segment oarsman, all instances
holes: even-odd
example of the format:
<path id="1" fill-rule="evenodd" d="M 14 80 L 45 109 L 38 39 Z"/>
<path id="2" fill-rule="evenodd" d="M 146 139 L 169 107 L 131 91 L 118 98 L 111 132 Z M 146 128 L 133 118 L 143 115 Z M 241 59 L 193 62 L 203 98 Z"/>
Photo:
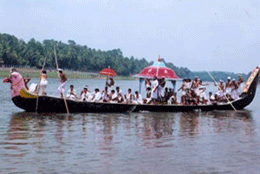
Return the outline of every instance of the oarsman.
<path id="1" fill-rule="evenodd" d="M 65 89 L 67 78 L 65 74 L 62 69 L 58 69 L 59 76 L 60 86 L 58 88 L 58 93 L 60 97 L 63 97 Z"/>
<path id="2" fill-rule="evenodd" d="M 202 83 L 202 80 L 199 80 L 199 101 L 198 99 L 197 103 L 201 102 L 202 104 L 206 104 L 207 101 L 206 96 L 206 92 L 205 94 L 206 88 L 205 86 L 208 86 L 210 84 L 206 84 Z"/>
<path id="3" fill-rule="evenodd" d="M 200 91 L 199 88 L 200 82 L 197 76 L 196 75 L 192 83 L 191 88 L 192 92 L 191 90 L 191 96 L 194 98 L 195 97 L 196 104 L 200 103 L 199 102 Z"/>
<path id="4" fill-rule="evenodd" d="M 134 98 L 134 96 L 133 96 L 131 88 L 130 89 L 129 87 L 128 92 L 129 93 L 125 94 L 126 103 L 132 103 L 132 102 Z"/>
<path id="5" fill-rule="evenodd" d="M 239 92 L 238 91 L 239 87 L 238 82 L 237 83 L 235 79 L 232 79 L 232 85 L 231 98 L 234 100 L 238 98 L 239 98 Z"/>
<path id="6" fill-rule="evenodd" d="M 96 87 L 95 92 L 93 96 L 91 101 L 94 102 L 101 102 L 102 100 L 101 92 L 100 94 L 98 87 L 97 89 Z"/>
<path id="7" fill-rule="evenodd" d="M 221 79 L 217 85 L 216 81 L 214 85 L 218 87 L 218 92 L 216 93 L 218 97 L 218 100 L 222 100 L 224 96 L 224 85 L 222 80 Z"/>
<path id="8" fill-rule="evenodd" d="M 153 104 L 156 104 L 158 97 L 158 87 L 159 83 L 157 77 L 158 76 L 154 76 L 154 79 L 152 83 L 151 82 L 152 96 L 152 100 Z"/>
<path id="9" fill-rule="evenodd" d="M 42 70 L 40 73 L 40 82 L 38 88 L 39 86 L 38 94 L 41 95 L 47 95 L 47 92 L 46 91 L 48 82 L 47 79 L 47 74 L 46 70 Z"/>
<path id="10" fill-rule="evenodd" d="M 116 89 L 116 93 L 118 101 L 118 103 L 122 103 L 124 100 L 123 94 L 119 87 L 117 85 Z"/>
<path id="11" fill-rule="evenodd" d="M 231 77 L 229 76 L 227 79 L 225 86 L 225 93 L 227 96 L 227 97 L 231 95 L 232 85 L 231 81 Z"/>
<path id="12" fill-rule="evenodd" d="M 244 80 L 241 74 L 239 74 L 238 77 L 238 82 L 237 83 L 239 87 L 238 90 L 239 95 L 242 93 L 244 85 L 243 84 Z"/>
<path id="13" fill-rule="evenodd" d="M 181 100 L 181 104 L 186 104 L 186 100 L 187 90 L 187 86 L 186 82 L 187 84 L 187 79 L 183 79 L 183 81 L 180 88 L 177 90 L 180 91 L 181 90 L 182 91 Z"/>
<path id="14" fill-rule="evenodd" d="M 76 90 L 75 90 L 73 85 L 70 85 L 70 89 L 68 90 L 66 98 L 67 97 L 69 99 L 76 100 L 77 99 Z"/>
<path id="15" fill-rule="evenodd" d="M 198 97 L 200 93 L 199 92 L 199 88 L 200 82 L 197 76 L 195 76 L 194 80 L 192 82 L 191 88 L 195 93 Z"/>
<path id="16" fill-rule="evenodd" d="M 90 92 L 88 89 L 88 87 L 86 84 L 80 94 L 80 100 L 83 101 L 90 101 L 91 98 L 89 97 L 91 97 Z"/>
<path id="17" fill-rule="evenodd" d="M 138 104 L 143 104 L 143 100 L 141 94 L 138 93 L 138 91 L 135 91 L 135 95 L 133 103 Z"/>
<path id="18" fill-rule="evenodd" d="M 164 89 L 166 84 L 165 77 L 163 77 L 159 80 L 158 91 L 159 97 L 161 104 L 164 100 Z"/>

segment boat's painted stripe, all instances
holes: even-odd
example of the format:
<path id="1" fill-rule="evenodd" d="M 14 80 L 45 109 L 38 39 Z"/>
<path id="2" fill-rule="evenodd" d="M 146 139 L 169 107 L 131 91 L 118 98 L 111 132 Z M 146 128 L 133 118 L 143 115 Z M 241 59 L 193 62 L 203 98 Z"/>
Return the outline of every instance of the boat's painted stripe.
<path id="1" fill-rule="evenodd" d="M 29 92 L 24 88 L 21 88 L 19 92 L 19 95 L 24 98 L 37 98 L 37 96 Z"/>

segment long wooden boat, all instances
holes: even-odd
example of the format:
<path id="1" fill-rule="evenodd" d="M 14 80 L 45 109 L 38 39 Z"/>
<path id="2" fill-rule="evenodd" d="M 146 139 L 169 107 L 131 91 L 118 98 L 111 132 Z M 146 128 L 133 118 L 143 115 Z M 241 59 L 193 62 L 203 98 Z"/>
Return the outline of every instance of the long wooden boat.
<path id="1" fill-rule="evenodd" d="M 259 67 L 256 67 L 249 77 L 244 87 L 239 99 L 226 103 L 211 104 L 199 105 L 182 105 L 178 104 L 168 105 L 164 105 L 160 104 L 156 105 L 149 105 L 147 104 L 139 105 L 135 108 L 134 112 L 142 111 L 163 112 L 170 112 L 185 111 L 198 110 L 198 109 L 203 111 L 218 110 L 233 110 L 234 108 L 237 110 L 242 110 L 252 102 L 255 96 L 257 86 L 259 71 Z"/>
<path id="2" fill-rule="evenodd" d="M 74 100 L 66 99 L 67 105 L 70 113 L 84 113 L 107 112 L 105 113 L 111 112 L 115 113 L 118 112 L 120 113 L 129 112 L 133 111 L 137 105 L 131 104 L 107 103 L 97 102 L 76 101 Z M 67 112 L 64 100 L 65 99 L 51 96 L 38 96 L 38 105 L 37 112 L 46 112 L 65 113 Z M 27 91 L 25 88 L 21 88 L 20 91 L 20 95 L 18 96 L 13 97 L 12 100 L 16 106 L 26 111 L 31 112 L 35 112 L 36 110 L 37 95 L 35 95 Z"/>
<path id="3" fill-rule="evenodd" d="M 77 101 L 66 99 L 69 110 L 69 112 L 73 113 L 96 112 L 96 113 L 103 112 L 122 112 L 135 111 L 135 112 L 142 111 L 165 112 L 189 111 L 198 109 L 203 111 L 216 110 L 231 110 L 235 108 L 236 110 L 240 110 L 244 108 L 250 104 L 254 98 L 256 91 L 258 79 L 259 72 L 259 68 L 257 66 L 248 79 L 244 87 L 243 92 L 240 96 L 240 98 L 229 103 L 208 104 L 204 105 L 182 105 L 178 104 L 170 105 L 164 105 L 160 104 L 156 105 L 149 105 L 145 104 L 139 105 L 132 104 L 114 103 L 91 102 L 81 101 Z M 38 107 L 37 112 L 46 112 L 67 113 L 66 108 L 64 100 L 61 98 L 50 96 L 38 96 Z M 36 110 L 37 96 L 29 92 L 24 88 L 21 88 L 18 96 L 13 97 L 12 100 L 16 106 L 26 111 L 35 112 Z"/>

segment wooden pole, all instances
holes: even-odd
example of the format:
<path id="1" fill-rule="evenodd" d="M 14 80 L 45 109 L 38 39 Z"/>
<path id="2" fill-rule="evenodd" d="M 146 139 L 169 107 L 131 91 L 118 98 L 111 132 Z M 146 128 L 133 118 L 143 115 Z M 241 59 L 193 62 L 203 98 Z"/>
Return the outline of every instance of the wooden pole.
<path id="1" fill-rule="evenodd" d="M 58 68 L 59 70 L 58 64 L 56 52 L 55 45 L 54 43 L 54 53 L 56 65 L 58 76 L 59 77 L 60 77 L 59 75 Z M 69 113 L 69 111 L 66 99 L 64 94 L 62 91 L 62 94 L 64 101 L 67 113 L 68 115 Z"/>
<path id="2" fill-rule="evenodd" d="M 232 107 L 236 112 L 237 110 L 236 109 L 227 97 L 228 96 L 224 95 L 225 97 L 228 101 L 228 102 Z M 218 87 L 219 89 L 219 86 L 211 74 L 206 70 L 209 75 L 213 80 L 214 82 Z"/>

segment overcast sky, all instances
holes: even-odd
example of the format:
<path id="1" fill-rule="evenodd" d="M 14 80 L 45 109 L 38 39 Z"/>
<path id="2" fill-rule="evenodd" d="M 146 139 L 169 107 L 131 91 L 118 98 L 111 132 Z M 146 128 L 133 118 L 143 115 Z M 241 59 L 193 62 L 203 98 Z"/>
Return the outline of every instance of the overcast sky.
<path id="1" fill-rule="evenodd" d="M 28 42 L 32 37 L 41 42 L 45 39 L 53 39 L 66 42 L 70 39 L 81 45 L 86 45 L 92 48 L 104 50 L 110 50 L 120 48 L 126 57 L 133 56 L 138 59 L 145 58 L 149 61 L 156 61 L 159 55 L 167 61 L 172 63 L 177 66 L 186 67 L 193 71 L 210 70 L 241 72 L 247 73 L 253 69 L 256 65 L 260 65 L 260 0 L 154 0 L 45 0 L 0 0 L 0 33 L 6 33 L 11 34 Z"/>

